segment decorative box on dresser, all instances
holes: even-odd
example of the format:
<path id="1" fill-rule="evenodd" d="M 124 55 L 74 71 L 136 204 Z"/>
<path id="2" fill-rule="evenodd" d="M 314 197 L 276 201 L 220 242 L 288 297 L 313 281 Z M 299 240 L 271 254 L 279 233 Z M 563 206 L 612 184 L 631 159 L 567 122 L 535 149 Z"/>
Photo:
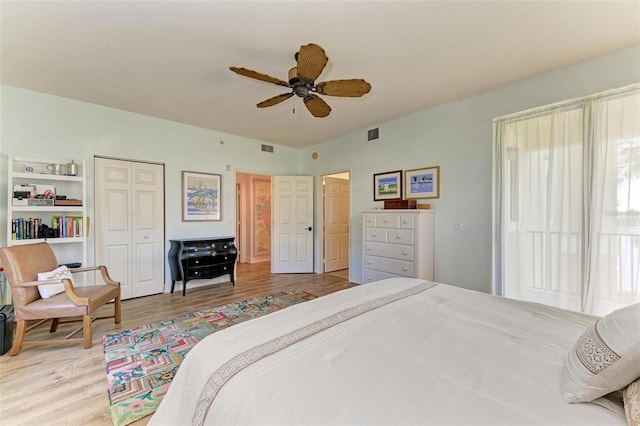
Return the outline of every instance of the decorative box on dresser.
<path id="1" fill-rule="evenodd" d="M 186 293 L 186 282 L 194 279 L 208 279 L 229 274 L 231 283 L 235 286 L 234 275 L 235 263 L 237 256 L 237 249 L 234 243 L 234 237 L 215 237 L 213 238 L 201 238 L 170 240 L 171 244 L 168 257 L 172 275 L 171 293 L 173 293 L 176 281 L 183 281 L 183 297 Z"/>
<path id="2" fill-rule="evenodd" d="M 363 212 L 363 284 L 394 277 L 410 277 L 430 280 L 434 280 L 434 228 L 435 210 L 408 209 L 406 210 L 372 210 Z"/>

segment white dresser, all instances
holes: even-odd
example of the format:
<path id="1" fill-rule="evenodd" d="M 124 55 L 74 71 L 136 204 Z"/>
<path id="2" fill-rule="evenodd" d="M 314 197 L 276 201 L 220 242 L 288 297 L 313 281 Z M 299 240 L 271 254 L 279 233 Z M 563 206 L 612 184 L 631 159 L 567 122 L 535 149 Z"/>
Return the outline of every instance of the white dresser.
<path id="1" fill-rule="evenodd" d="M 363 212 L 363 284 L 383 279 L 401 276 L 419 278 L 432 281 L 434 277 L 434 225 L 435 211 L 415 209 L 407 210 L 372 210 Z"/>

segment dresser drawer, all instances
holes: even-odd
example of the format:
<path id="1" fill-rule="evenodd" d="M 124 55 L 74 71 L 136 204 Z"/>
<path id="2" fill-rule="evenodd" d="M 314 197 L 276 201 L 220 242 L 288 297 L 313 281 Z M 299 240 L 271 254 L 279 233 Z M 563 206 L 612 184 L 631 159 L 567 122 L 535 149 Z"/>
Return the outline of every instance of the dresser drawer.
<path id="1" fill-rule="evenodd" d="M 200 255 L 194 256 L 196 255 L 188 256 L 187 259 L 187 263 L 188 267 L 205 266 L 210 265 L 214 265 L 224 263 L 228 263 L 232 262 L 235 258 L 234 254 L 228 253 L 217 253 L 213 252 L 213 254 L 205 256 Z"/>
<path id="2" fill-rule="evenodd" d="M 400 216 L 397 214 L 376 214 L 376 227 L 383 228 L 398 228 L 400 225 Z"/>
<path id="3" fill-rule="evenodd" d="M 366 227 L 375 227 L 376 225 L 376 214 L 369 213 L 371 214 L 364 214 L 363 217 L 363 225 Z"/>
<path id="4" fill-rule="evenodd" d="M 215 242 L 214 245 L 216 251 L 220 253 L 226 252 L 229 251 L 235 252 L 236 249 L 234 243 L 229 241 L 224 241 L 222 242 Z"/>
<path id="5" fill-rule="evenodd" d="M 407 229 L 415 229 L 415 222 L 416 218 L 415 215 L 402 214 L 401 216 L 400 214 L 400 228 Z"/>
<path id="6" fill-rule="evenodd" d="M 409 244 L 414 245 L 414 231 L 406 229 L 393 229 L 388 231 L 388 242 L 395 244 Z"/>
<path id="7" fill-rule="evenodd" d="M 183 248 L 183 252 L 191 254 L 194 253 L 209 252 L 216 249 L 215 243 L 211 242 L 192 242 L 194 243 L 188 242 L 190 243 L 185 243 Z"/>
<path id="8" fill-rule="evenodd" d="M 228 264 L 223 264 L 200 266 L 192 267 L 187 270 L 187 279 L 191 279 L 212 278 L 226 273 L 230 273 L 233 269 L 233 263 L 226 263 Z"/>
<path id="9" fill-rule="evenodd" d="M 365 255 L 393 258 L 401 260 L 412 261 L 414 260 L 414 247 L 410 245 L 393 244 L 389 244 L 374 242 L 367 242 L 365 245 Z"/>
<path id="10" fill-rule="evenodd" d="M 365 263 L 364 267 L 367 269 L 372 269 L 378 271 L 385 272 L 402 276 L 412 277 L 414 273 L 414 262 L 409 261 L 405 261 L 387 258 L 365 255 Z"/>
<path id="11" fill-rule="evenodd" d="M 386 242 L 387 240 L 387 235 L 388 231 L 387 229 L 375 228 L 365 228 L 365 238 L 367 241 L 371 241 Z"/>
<path id="12" fill-rule="evenodd" d="M 385 279 L 397 277 L 397 275 L 368 269 L 365 268 L 364 273 L 364 278 L 363 283 L 368 283 Z"/>

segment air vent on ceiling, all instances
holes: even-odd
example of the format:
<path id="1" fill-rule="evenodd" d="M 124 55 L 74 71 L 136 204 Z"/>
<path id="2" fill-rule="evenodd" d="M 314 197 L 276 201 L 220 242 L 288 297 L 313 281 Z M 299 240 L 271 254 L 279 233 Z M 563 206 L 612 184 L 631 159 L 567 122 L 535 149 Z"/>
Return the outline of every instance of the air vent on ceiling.
<path id="1" fill-rule="evenodd" d="M 274 147 L 269 145 L 263 144 L 261 145 L 261 149 L 264 153 L 265 152 L 273 153 L 274 151 Z"/>
<path id="2" fill-rule="evenodd" d="M 379 139 L 379 129 L 377 126 L 376 128 L 368 130 L 367 133 L 367 142 L 371 142 Z"/>

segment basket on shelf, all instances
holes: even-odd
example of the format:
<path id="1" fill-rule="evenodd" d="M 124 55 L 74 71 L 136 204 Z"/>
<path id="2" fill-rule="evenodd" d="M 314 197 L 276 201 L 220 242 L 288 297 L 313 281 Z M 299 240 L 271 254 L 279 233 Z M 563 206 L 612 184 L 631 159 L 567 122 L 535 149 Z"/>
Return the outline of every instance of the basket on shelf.
<path id="1" fill-rule="evenodd" d="M 419 203 L 415 206 L 419 209 L 428 209 L 430 208 L 430 204 L 426 203 Z"/>

